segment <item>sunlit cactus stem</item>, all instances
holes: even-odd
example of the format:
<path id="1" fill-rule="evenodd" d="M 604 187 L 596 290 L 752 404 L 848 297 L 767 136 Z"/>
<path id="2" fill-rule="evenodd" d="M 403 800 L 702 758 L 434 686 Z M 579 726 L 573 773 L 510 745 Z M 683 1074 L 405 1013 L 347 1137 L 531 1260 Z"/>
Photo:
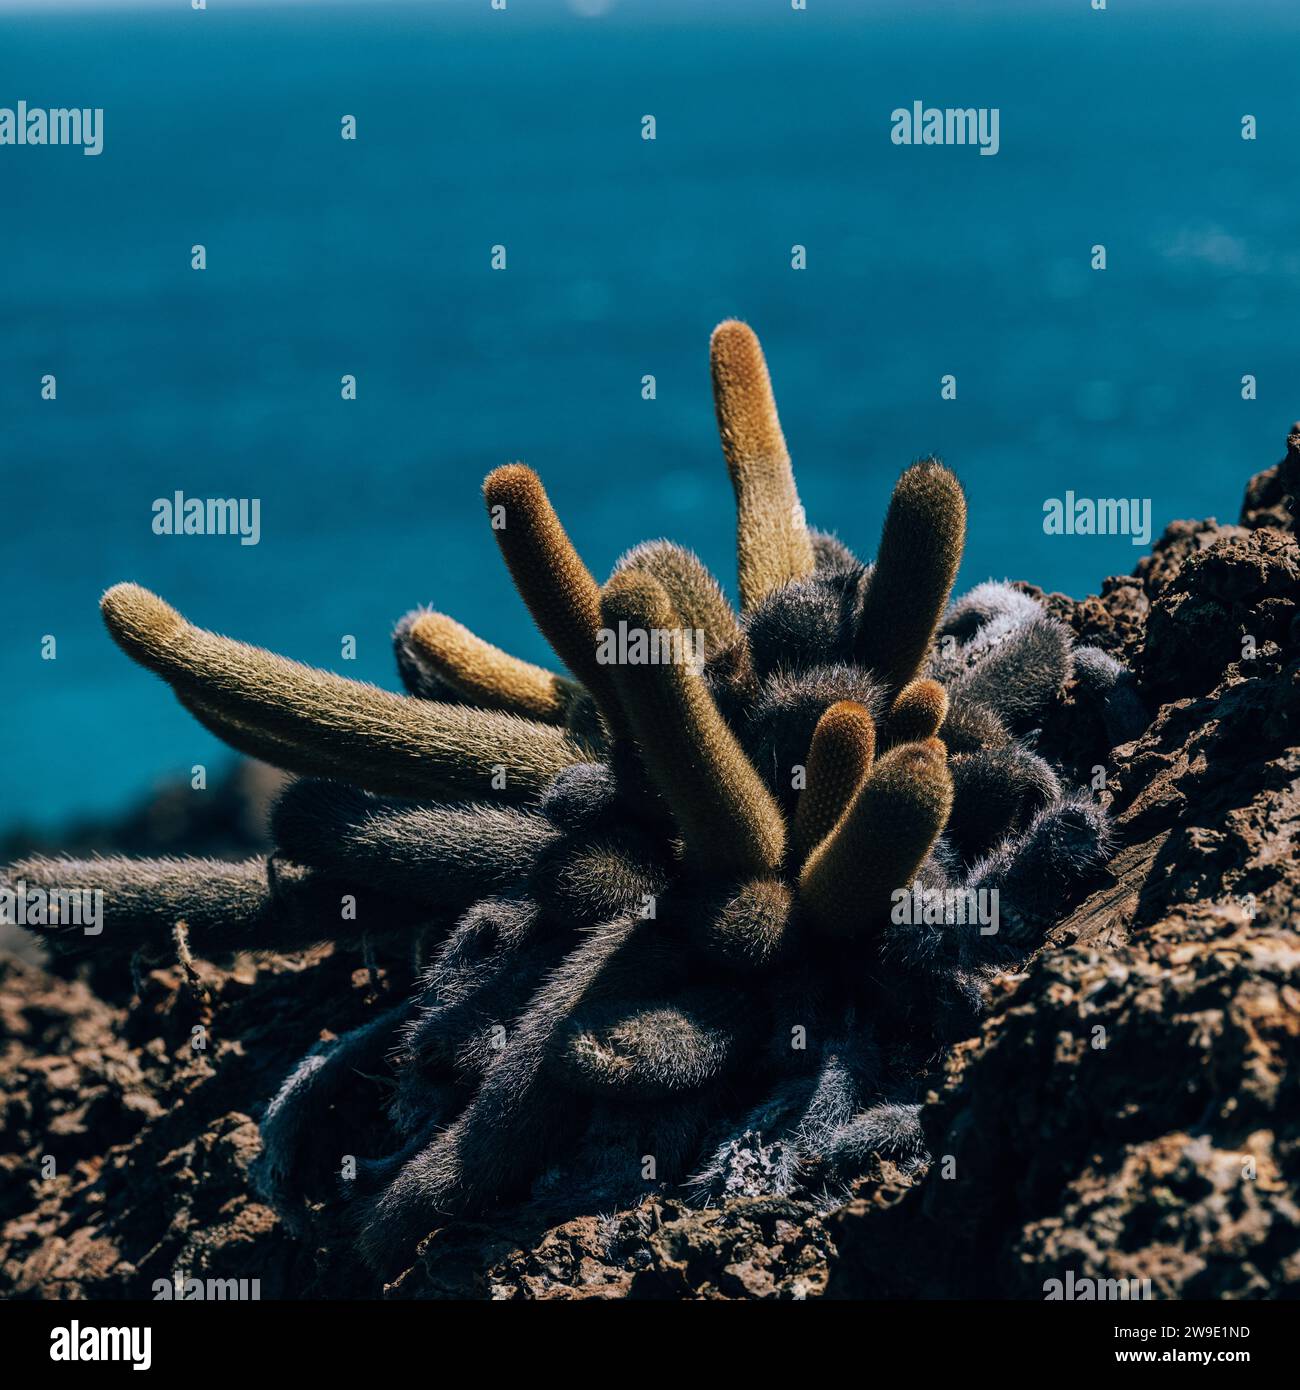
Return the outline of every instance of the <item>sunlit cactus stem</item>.
<path id="1" fill-rule="evenodd" d="M 813 544 L 797 494 L 789 453 L 782 433 L 766 363 L 756 335 L 745 323 L 727 320 L 714 330 L 711 345 L 711 363 L 716 411 L 723 452 L 736 496 L 739 582 L 743 610 L 752 611 L 767 594 L 794 580 L 810 575 L 816 566 Z"/>
<path id="2" fill-rule="evenodd" d="M 945 825 L 952 803 L 952 787 L 942 743 L 933 738 L 923 743 L 898 745 L 880 759 L 831 834 L 819 845 L 803 868 L 800 880 L 800 900 L 816 930 L 831 935 L 850 935 L 877 931 L 887 918 L 893 892 L 910 887 L 917 871 Z"/>
<path id="3" fill-rule="evenodd" d="M 874 567 L 870 574 L 858 626 L 856 656 L 896 692 L 919 672 L 946 606 L 961 560 L 964 545 L 966 510 L 964 494 L 954 475 L 937 460 L 931 459 L 910 466 L 897 483 L 885 521 Z"/>

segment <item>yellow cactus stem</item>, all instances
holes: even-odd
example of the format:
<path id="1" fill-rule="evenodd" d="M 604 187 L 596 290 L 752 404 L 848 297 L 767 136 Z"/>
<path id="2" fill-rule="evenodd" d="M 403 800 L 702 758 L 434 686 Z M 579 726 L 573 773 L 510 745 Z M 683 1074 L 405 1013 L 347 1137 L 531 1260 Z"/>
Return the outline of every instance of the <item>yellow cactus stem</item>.
<path id="1" fill-rule="evenodd" d="M 563 724 L 575 700 L 582 696 L 582 687 L 570 679 L 515 657 L 479 637 L 451 617 L 434 611 L 421 614 L 410 627 L 410 639 L 417 652 L 455 692 L 480 708 L 495 709 L 552 724 Z"/>
<path id="2" fill-rule="evenodd" d="M 641 543 L 621 557 L 615 568 L 615 574 L 633 569 L 650 574 L 662 584 L 683 623 L 689 628 L 705 633 L 707 655 L 732 648 L 742 639 L 742 632 L 735 612 L 717 581 L 700 559 L 691 551 L 665 539 Z"/>
<path id="3" fill-rule="evenodd" d="M 954 474 L 934 458 L 911 465 L 897 482 L 884 525 L 879 549 L 867 587 L 856 638 L 856 657 L 893 691 L 898 691 L 916 676 L 928 652 L 948 600 L 960 563 L 964 544 L 966 509 L 964 494 Z"/>
<path id="4" fill-rule="evenodd" d="M 129 656 L 161 677 L 209 719 L 229 726 L 221 734 L 237 746 L 241 730 L 291 771 L 321 772 L 325 767 L 367 789 L 398 796 L 525 795 L 541 790 L 562 767 L 588 759 L 590 752 L 559 729 L 501 713 L 405 697 L 313 668 L 194 626 L 161 599 L 139 586 L 123 583 L 107 591 L 100 606 L 111 635 Z"/>
<path id="5" fill-rule="evenodd" d="M 910 682 L 899 692 L 890 709 L 887 722 L 889 743 L 922 742 L 937 735 L 947 716 L 949 702 L 946 690 L 939 682 L 929 678 L 919 678 Z"/>
<path id="6" fill-rule="evenodd" d="M 791 864 L 796 870 L 831 831 L 870 774 L 875 751 L 877 733 L 870 711 L 856 701 L 840 700 L 828 707 L 819 720 L 811 741 L 805 773 L 805 785 L 798 798 L 792 831 Z"/>
<path id="7" fill-rule="evenodd" d="M 757 335 L 743 322 L 728 320 L 718 325 L 711 338 L 711 364 L 716 413 L 724 455 L 736 497 L 739 586 L 743 611 L 753 610 L 766 595 L 789 582 L 812 575 L 815 565 L 813 544 L 797 494 L 789 453 L 780 425 L 768 371 Z"/>
<path id="8" fill-rule="evenodd" d="M 819 933 L 840 938 L 875 933 L 888 918 L 893 893 L 911 886 L 914 876 L 946 823 L 951 808 L 953 791 L 943 743 L 935 737 L 923 742 L 897 745 L 876 762 L 869 777 L 830 835 L 814 851 L 801 873 L 799 895 L 810 926 Z"/>
<path id="9" fill-rule="evenodd" d="M 355 771 L 348 759 L 330 755 L 312 743 L 304 743 L 264 732 L 230 717 L 192 692 L 173 687 L 178 701 L 204 728 L 239 753 L 298 776 L 311 776 L 343 781 L 350 780 Z"/>
<path id="10" fill-rule="evenodd" d="M 495 536 L 513 580 L 537 626 L 565 666 L 593 696 L 612 733 L 622 733 L 617 698 L 608 668 L 599 661 L 600 588 L 577 553 L 554 510 L 536 472 L 517 462 L 495 469 L 484 482 L 484 494 Z"/>
<path id="11" fill-rule="evenodd" d="M 685 843 L 687 856 L 715 875 L 755 876 L 774 871 L 784 858 L 785 825 L 779 808 L 719 712 L 703 679 L 687 662 L 668 660 L 612 665 L 621 704 L 652 782 L 666 801 Z M 625 623 L 628 630 L 652 634 L 669 646 L 672 633 L 681 631 L 680 620 L 663 586 L 652 576 L 632 570 L 612 577 L 601 598 L 604 623 L 612 630 Z"/>

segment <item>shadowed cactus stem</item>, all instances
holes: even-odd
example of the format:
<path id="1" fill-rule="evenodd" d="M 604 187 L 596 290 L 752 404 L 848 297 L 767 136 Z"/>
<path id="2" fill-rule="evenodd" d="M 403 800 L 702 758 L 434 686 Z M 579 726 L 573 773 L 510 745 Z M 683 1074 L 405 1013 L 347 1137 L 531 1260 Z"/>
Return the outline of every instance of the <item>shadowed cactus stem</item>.
<path id="1" fill-rule="evenodd" d="M 333 755 L 319 744 L 298 741 L 265 732 L 228 716 L 193 693 L 173 687 L 179 702 L 203 727 L 237 751 L 273 766 L 305 776 L 335 777 L 347 780 L 355 776 L 352 760 L 344 754 Z"/>
<path id="2" fill-rule="evenodd" d="M 786 933 L 795 909 L 795 894 L 788 884 L 774 875 L 750 879 L 728 896 L 708 919 L 697 941 L 711 959 L 719 961 L 736 970 L 749 971 L 766 968 L 776 960 L 786 942 Z"/>
<path id="3" fill-rule="evenodd" d="M 685 993 L 678 1002 L 582 1009 L 575 1012 L 567 1039 L 562 1043 L 558 1063 L 577 1087 L 602 1094 L 649 1097 L 693 1090 L 715 1079 L 738 1059 L 745 1003 L 738 997 L 726 998 L 708 990 Z"/>

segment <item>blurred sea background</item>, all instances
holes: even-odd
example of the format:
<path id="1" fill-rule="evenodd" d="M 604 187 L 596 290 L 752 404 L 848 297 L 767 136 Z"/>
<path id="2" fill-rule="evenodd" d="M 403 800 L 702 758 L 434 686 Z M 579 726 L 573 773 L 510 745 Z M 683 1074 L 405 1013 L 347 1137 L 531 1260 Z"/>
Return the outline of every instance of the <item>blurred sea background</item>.
<path id="1" fill-rule="evenodd" d="M 895 477 L 914 456 L 939 451 L 966 483 L 972 522 L 960 586 L 1005 575 L 1082 596 L 1143 553 L 1125 537 L 1047 537 L 1042 504 L 1050 496 L 1151 497 L 1155 536 L 1174 517 L 1235 517 L 1246 476 L 1275 461 L 1300 403 L 1296 324 L 1300 307 L 1300 86 L 1294 81 L 1300 7 L 1290 3 L 984 3 L 749 0 L 538 0 L 309 4 L 24 5 L 0 2 L 0 105 L 104 107 L 105 151 L 0 147 L 0 385 L 4 592 L 0 623 L 0 822 L 56 829 L 78 815 L 110 813 L 165 779 L 229 758 L 155 678 L 131 664 L 106 637 L 95 606 L 104 587 L 128 577 L 157 590 L 195 622 L 396 689 L 388 634 L 404 610 L 432 603 L 525 658 L 549 660 L 497 556 L 478 488 L 489 468 L 519 458 L 538 468 L 580 551 L 599 578 L 631 543 L 663 534 L 695 548 L 734 593 L 733 504 L 712 421 L 707 334 L 721 317 L 746 317 L 763 337 L 808 517 L 870 558 Z M 1001 151 L 891 145 L 890 111 L 913 103 L 1000 108 Z M 154 535 L 151 503 L 180 489 L 188 496 L 261 498 L 261 542 Z M 57 375 L 58 401 L 39 399 L 43 374 Z M 1107 246 L 1106 272 L 1088 268 L 1093 243 Z M 343 374 L 357 375 L 358 400 L 339 399 Z M 1240 399 L 1243 374 L 1258 377 L 1258 401 Z M 495 243 L 507 246 L 508 271 L 489 269 Z M 340 140 L 343 115 L 356 115 L 359 139 Z M 193 244 L 207 247 L 208 270 L 189 268 Z M 1258 118 L 1258 140 L 1240 139 L 1244 114 Z M 945 373 L 957 376 L 957 400 L 939 399 Z M 791 270 L 792 245 L 807 247 L 807 270 Z M 57 637 L 57 660 L 40 659 L 44 635 Z"/>

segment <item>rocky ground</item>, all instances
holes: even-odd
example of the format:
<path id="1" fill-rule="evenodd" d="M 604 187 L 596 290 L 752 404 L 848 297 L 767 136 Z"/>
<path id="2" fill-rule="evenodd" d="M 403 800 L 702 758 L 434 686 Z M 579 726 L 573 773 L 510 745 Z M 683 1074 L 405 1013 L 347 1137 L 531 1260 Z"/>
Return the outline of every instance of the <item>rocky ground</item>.
<path id="1" fill-rule="evenodd" d="M 628 1211 L 597 1216 L 533 1209 L 437 1231 L 412 1267 L 383 1290 L 345 1249 L 301 1245 L 251 1192 L 247 1168 L 259 1149 L 256 1109 L 316 1035 L 352 1027 L 407 981 L 328 948 L 297 956 L 241 960 L 233 971 L 179 963 L 138 977 L 53 973 L 33 958 L 0 957 L 0 1294 L 23 1297 L 149 1297 L 155 1280 L 184 1276 L 259 1279 L 262 1297 L 579 1298 L 1041 1297 L 1048 1278 L 1149 1279 L 1155 1298 L 1300 1295 L 1300 549 L 1285 498 L 1300 491 L 1300 433 L 1282 463 L 1250 480 L 1239 524 L 1175 522 L 1131 575 L 1109 579 L 1094 598 L 1044 597 L 1055 615 L 1132 666 L 1155 718 L 1140 739 L 1116 749 L 1103 773 L 1119 836 L 1106 881 L 1067 917 L 1001 996 L 979 1035 L 952 1050 L 924 1113 L 934 1164 L 913 1182 L 879 1163 L 831 1210 L 788 1199 L 747 1198 L 704 1213 L 659 1197 Z M 114 830 L 88 828 L 75 847 L 239 853 L 255 849 L 266 774 L 241 772 L 200 821 L 168 802 Z M 1070 691 L 1055 736 L 1070 739 Z"/>

